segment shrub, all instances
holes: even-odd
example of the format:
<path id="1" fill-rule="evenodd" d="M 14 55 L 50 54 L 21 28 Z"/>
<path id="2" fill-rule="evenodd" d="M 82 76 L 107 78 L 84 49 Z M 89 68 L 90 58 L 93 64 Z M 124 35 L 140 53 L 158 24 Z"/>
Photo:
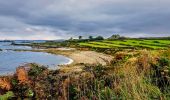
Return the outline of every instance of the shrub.
<path id="1" fill-rule="evenodd" d="M 170 93 L 170 88 L 169 90 L 170 86 L 170 60 L 166 58 L 160 58 L 159 60 L 158 58 L 158 63 L 156 64 L 152 64 L 152 70 L 153 68 L 152 73 L 152 79 L 153 83 L 159 87 L 163 92 L 167 92 L 168 90 Z"/>
<path id="2" fill-rule="evenodd" d="M 158 41 L 153 41 L 153 43 L 161 43 Z"/>
<path id="3" fill-rule="evenodd" d="M 16 74 L 17 76 L 17 80 L 18 80 L 20 84 L 23 84 L 28 82 L 28 74 L 25 68 L 24 67 L 21 67 L 17 68 Z"/>
<path id="4" fill-rule="evenodd" d="M 29 97 L 33 97 L 34 95 L 34 91 L 33 93 L 32 89 L 28 89 L 26 92 L 26 96 Z"/>
<path id="5" fill-rule="evenodd" d="M 42 73 L 46 68 L 43 66 L 39 66 L 36 64 L 32 64 L 31 68 L 28 73 L 29 76 L 36 76 Z"/>
<path id="6" fill-rule="evenodd" d="M 11 85 L 9 80 L 6 78 L 0 78 L 0 89 L 6 90 L 10 90 L 11 89 Z"/>
<path id="7" fill-rule="evenodd" d="M 0 96 L 0 100 L 8 100 L 12 98 L 13 96 L 14 98 L 14 93 L 11 91 L 9 91 L 5 94 Z"/>

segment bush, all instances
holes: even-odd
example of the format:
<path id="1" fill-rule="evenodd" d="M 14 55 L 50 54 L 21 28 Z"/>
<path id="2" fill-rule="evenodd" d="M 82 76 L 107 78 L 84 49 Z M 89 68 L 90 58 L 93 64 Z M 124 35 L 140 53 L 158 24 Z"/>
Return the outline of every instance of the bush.
<path id="1" fill-rule="evenodd" d="M 0 100 L 8 100 L 12 98 L 13 96 L 14 98 L 14 93 L 11 91 L 9 91 L 5 94 L 0 96 Z"/>
<path id="2" fill-rule="evenodd" d="M 161 43 L 158 41 L 153 41 L 153 43 Z"/>
<path id="3" fill-rule="evenodd" d="M 159 59 L 157 64 L 152 64 L 152 70 L 153 68 L 152 73 L 152 79 L 153 83 L 159 87 L 163 92 L 170 92 L 170 60 L 166 58 L 161 58 Z"/>
<path id="4" fill-rule="evenodd" d="M 42 66 L 38 66 L 37 64 L 32 64 L 31 68 L 28 73 L 29 76 L 36 76 L 40 74 L 46 69 L 48 69 Z"/>

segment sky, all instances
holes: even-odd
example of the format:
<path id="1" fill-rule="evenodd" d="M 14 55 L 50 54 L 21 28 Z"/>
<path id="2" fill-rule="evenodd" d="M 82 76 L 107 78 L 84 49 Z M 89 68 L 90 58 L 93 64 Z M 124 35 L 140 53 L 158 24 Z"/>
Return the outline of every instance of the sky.
<path id="1" fill-rule="evenodd" d="M 102 35 L 100 36 L 108 37 L 114 34 L 119 34 L 123 36 L 134 37 L 151 37 L 170 36 L 170 0 L 0 0 L 0 39 L 2 40 L 6 39 L 11 40 L 46 40 L 67 39 L 71 37 L 77 38 L 80 35 L 84 37 L 88 37 L 89 35 L 93 36 L 97 36 Z"/>

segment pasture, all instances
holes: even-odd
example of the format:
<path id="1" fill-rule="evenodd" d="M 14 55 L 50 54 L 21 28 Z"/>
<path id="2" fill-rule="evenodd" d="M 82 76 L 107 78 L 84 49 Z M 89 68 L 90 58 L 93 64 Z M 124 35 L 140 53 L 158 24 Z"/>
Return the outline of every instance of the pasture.
<path id="1" fill-rule="evenodd" d="M 128 39 L 124 40 L 107 40 L 97 41 L 87 42 L 83 42 L 79 43 L 79 46 L 83 47 L 98 48 L 112 49 L 117 48 L 134 48 L 138 49 L 142 48 L 153 49 L 166 49 L 170 47 L 170 40 L 162 40 L 156 39 L 158 40 L 152 39 L 154 40 L 144 39 Z"/>

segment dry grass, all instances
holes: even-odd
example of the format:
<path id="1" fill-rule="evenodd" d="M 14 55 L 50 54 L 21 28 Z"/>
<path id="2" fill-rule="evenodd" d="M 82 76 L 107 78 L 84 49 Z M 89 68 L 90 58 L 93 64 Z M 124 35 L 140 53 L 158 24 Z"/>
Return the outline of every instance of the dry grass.
<path id="1" fill-rule="evenodd" d="M 150 62 L 155 61 L 155 57 L 153 57 L 149 51 L 145 50 L 141 51 L 139 51 L 140 56 L 136 57 L 133 57 L 127 60 L 125 63 L 121 64 L 121 66 L 116 66 L 114 70 L 114 72 L 119 78 L 119 82 L 116 82 L 117 85 L 115 89 L 118 91 L 121 91 L 122 95 L 123 95 L 124 99 L 143 100 L 145 100 L 149 99 L 152 94 L 155 95 L 161 95 L 160 90 L 155 86 L 151 85 L 151 83 L 149 83 L 145 82 L 145 76 L 150 70 Z M 117 84 L 118 83 L 120 84 Z M 120 90 L 117 90 L 118 89 Z"/>

